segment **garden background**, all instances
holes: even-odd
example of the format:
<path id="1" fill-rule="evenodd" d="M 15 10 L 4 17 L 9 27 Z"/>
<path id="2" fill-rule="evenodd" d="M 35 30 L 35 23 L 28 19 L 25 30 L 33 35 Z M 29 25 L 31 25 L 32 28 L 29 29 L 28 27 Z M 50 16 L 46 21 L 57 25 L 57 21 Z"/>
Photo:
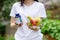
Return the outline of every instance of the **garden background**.
<path id="1" fill-rule="evenodd" d="M 39 0 L 39 2 L 41 2 L 45 5 L 47 16 L 47 18 L 45 19 L 43 19 L 41 27 L 41 31 L 44 35 L 43 40 L 60 40 L 60 0 Z M 9 16 L 12 6 L 14 3 L 20 1 L 18 0 L 0 0 L 0 40 L 14 40 L 14 36 L 13 36 L 16 30 L 16 28 L 11 28 L 10 25 L 10 16 Z"/>

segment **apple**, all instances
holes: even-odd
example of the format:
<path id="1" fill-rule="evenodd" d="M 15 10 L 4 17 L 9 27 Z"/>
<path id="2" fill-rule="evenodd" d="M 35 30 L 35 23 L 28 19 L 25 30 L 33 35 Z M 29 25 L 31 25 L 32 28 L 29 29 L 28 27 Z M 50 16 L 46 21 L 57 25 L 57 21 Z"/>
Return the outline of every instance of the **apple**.
<path id="1" fill-rule="evenodd" d="M 36 26 L 39 26 L 41 21 L 41 18 L 37 17 L 35 18 L 36 22 Z"/>
<path id="2" fill-rule="evenodd" d="M 40 17 L 33 18 L 29 16 L 27 17 L 29 20 L 29 24 L 32 24 L 32 26 L 39 26 L 41 21 Z"/>
<path id="3" fill-rule="evenodd" d="M 31 24 L 34 26 L 36 26 L 36 23 Z"/>
<path id="4" fill-rule="evenodd" d="M 35 20 L 36 23 L 38 23 L 38 20 Z"/>
<path id="5" fill-rule="evenodd" d="M 30 22 L 32 24 L 35 22 L 31 19 Z"/>
<path id="6" fill-rule="evenodd" d="M 30 20 L 30 22 L 33 26 L 36 25 L 35 20 Z"/>

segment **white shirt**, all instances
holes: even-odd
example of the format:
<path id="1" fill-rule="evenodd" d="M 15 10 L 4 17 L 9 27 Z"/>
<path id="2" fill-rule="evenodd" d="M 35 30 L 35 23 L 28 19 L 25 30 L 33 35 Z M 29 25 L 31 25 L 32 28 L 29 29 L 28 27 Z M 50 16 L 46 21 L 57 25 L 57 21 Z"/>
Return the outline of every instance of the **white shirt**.
<path id="1" fill-rule="evenodd" d="M 24 3 L 24 6 L 19 6 L 21 5 L 20 2 L 18 2 L 14 4 L 11 10 L 10 16 L 15 17 L 15 14 L 19 13 L 21 15 L 23 23 L 23 26 L 22 27 L 18 27 L 18 28 L 15 34 L 15 39 L 18 40 L 37 40 L 38 39 L 41 40 L 43 36 L 41 32 L 41 30 L 40 30 L 36 32 L 28 28 L 26 22 L 27 24 L 27 16 L 29 16 L 33 17 L 33 18 L 38 16 L 44 18 L 46 18 L 46 14 L 44 5 L 43 4 L 38 2 L 34 2 L 32 5 L 28 6 L 27 7 Z M 39 38 L 40 38 L 41 39 L 39 39 Z"/>

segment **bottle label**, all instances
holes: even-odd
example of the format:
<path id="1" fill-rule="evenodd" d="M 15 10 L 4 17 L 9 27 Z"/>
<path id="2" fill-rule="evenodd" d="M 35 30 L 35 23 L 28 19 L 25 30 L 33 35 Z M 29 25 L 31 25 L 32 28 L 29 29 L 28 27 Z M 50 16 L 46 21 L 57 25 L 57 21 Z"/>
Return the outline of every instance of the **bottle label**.
<path id="1" fill-rule="evenodd" d="M 16 24 L 20 24 L 22 21 L 21 15 L 19 13 L 15 15 L 16 20 Z"/>

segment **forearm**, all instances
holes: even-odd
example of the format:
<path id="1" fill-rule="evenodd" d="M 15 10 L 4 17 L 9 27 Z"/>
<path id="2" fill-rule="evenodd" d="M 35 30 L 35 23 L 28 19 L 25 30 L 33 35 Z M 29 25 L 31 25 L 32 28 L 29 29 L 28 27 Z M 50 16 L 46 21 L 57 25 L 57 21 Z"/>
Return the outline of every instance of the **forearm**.
<path id="1" fill-rule="evenodd" d="M 11 27 L 17 26 L 15 24 L 15 18 L 13 17 L 11 17 L 10 24 Z"/>

